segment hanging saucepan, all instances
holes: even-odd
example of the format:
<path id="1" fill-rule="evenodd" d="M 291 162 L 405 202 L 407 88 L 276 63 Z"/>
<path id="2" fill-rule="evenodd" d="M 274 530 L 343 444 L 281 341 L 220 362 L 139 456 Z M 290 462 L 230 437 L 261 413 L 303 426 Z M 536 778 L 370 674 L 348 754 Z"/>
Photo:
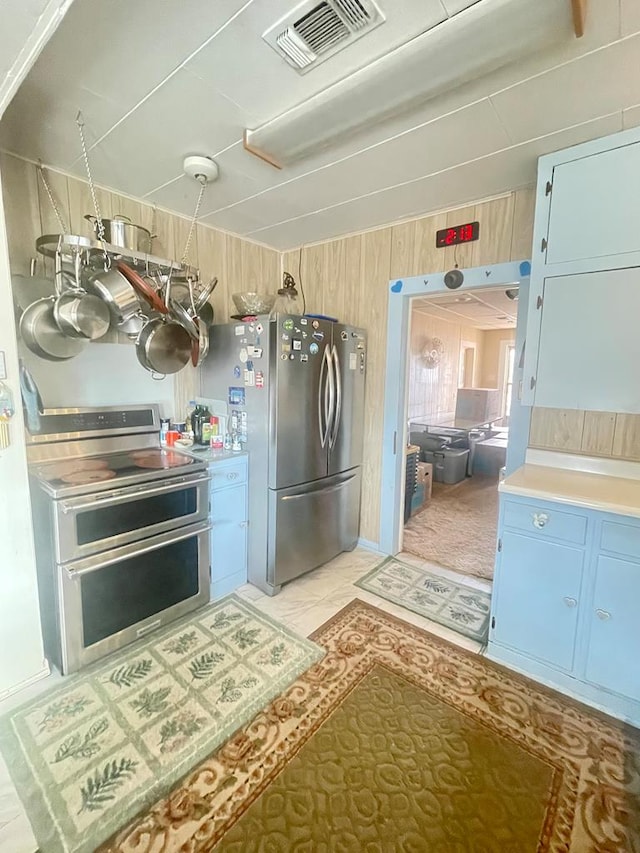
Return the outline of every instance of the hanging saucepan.
<path id="1" fill-rule="evenodd" d="M 23 313 L 20 322 L 20 331 L 22 339 L 29 350 L 44 359 L 55 361 L 63 361 L 72 358 L 80 353 L 88 343 L 88 338 L 80 339 L 66 336 L 59 328 L 54 318 L 54 305 L 56 301 L 56 297 L 48 297 L 36 301 L 27 307 Z"/>
<path id="2" fill-rule="evenodd" d="M 136 344 L 136 352 L 139 362 L 148 370 L 154 373 L 167 375 L 178 372 L 188 363 L 191 356 L 191 339 L 187 331 L 179 323 L 167 320 L 163 317 L 149 319 L 138 337 Z"/>
<path id="3" fill-rule="evenodd" d="M 100 222 L 103 229 L 103 238 L 106 243 L 126 249 L 150 254 L 151 248 L 151 243 L 153 236 L 149 230 L 132 222 L 128 217 L 120 215 L 116 216 L 112 219 L 103 218 L 99 220 L 93 214 L 87 214 L 83 217 L 92 224 L 96 237 L 100 240 Z"/>
<path id="4" fill-rule="evenodd" d="M 53 316 L 58 327 L 67 337 L 89 340 L 95 340 L 105 335 L 110 326 L 111 318 L 108 306 L 101 298 L 95 295 L 70 291 L 58 297 L 53 305 Z"/>
<path id="5" fill-rule="evenodd" d="M 85 289 L 101 298 L 106 304 L 115 324 L 120 324 L 124 323 L 136 314 L 141 307 L 135 290 L 124 275 L 117 269 L 111 268 L 93 273 L 85 281 Z"/>
<path id="6" fill-rule="evenodd" d="M 80 255 L 76 253 L 75 260 L 75 279 L 73 288 L 58 295 L 54 304 L 53 313 L 55 321 L 61 331 L 69 337 L 93 340 L 100 338 L 109 330 L 111 316 L 107 304 L 98 296 L 87 293 L 81 288 L 80 281 L 81 260 Z M 57 253 L 56 258 L 56 282 L 61 271 L 61 262 Z"/>

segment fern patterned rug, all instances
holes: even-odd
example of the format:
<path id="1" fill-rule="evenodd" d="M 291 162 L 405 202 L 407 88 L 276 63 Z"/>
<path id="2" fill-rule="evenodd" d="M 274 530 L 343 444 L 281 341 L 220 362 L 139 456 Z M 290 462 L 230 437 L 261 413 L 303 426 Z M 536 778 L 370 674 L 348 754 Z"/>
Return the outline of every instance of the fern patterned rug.
<path id="1" fill-rule="evenodd" d="M 43 853 L 88 853 L 141 810 L 165 794 L 183 776 L 251 718 L 325 653 L 319 646 L 292 633 L 234 594 L 134 644 L 82 673 L 65 679 L 63 685 L 10 712 L 0 720 L 0 746 Z"/>
<path id="2" fill-rule="evenodd" d="M 389 557 L 357 581 L 356 585 L 377 595 L 482 643 L 486 642 L 488 635 L 490 608 L 490 594 L 459 582 L 451 580 L 393 558 Z"/>

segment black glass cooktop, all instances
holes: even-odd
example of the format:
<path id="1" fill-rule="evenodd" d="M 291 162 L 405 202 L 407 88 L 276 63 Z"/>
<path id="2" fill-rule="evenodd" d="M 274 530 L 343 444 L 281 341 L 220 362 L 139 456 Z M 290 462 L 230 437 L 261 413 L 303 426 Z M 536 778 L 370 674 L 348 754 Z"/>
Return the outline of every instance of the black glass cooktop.
<path id="1" fill-rule="evenodd" d="M 93 484 L 102 486 L 110 480 L 110 485 L 117 486 L 119 480 L 153 471 L 163 471 L 177 473 L 176 469 L 185 468 L 193 464 L 195 460 L 191 456 L 169 448 L 145 448 L 124 452 L 120 452 L 42 463 L 32 467 L 31 471 L 39 479 L 54 489 L 70 486 L 89 485 Z"/>

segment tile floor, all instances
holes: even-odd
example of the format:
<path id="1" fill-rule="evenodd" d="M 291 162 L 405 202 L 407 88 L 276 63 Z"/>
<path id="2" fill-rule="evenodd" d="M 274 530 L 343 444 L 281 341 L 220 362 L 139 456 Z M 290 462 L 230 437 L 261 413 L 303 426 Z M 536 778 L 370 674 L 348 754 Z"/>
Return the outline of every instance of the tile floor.
<path id="1" fill-rule="evenodd" d="M 410 623 L 423 628 L 472 652 L 480 652 L 480 644 L 453 631 L 355 586 L 354 582 L 380 562 L 385 557 L 378 553 L 359 548 L 352 552 L 342 554 L 329 563 L 286 585 L 276 597 L 270 597 L 248 583 L 236 592 L 261 610 L 304 636 L 308 635 L 356 597 L 372 604 Z M 33 853 L 38 849 L 28 820 L 11 781 L 6 765 L 0 755 L 0 853 Z M 62 677 L 55 673 L 28 689 L 0 703 L 0 714 L 57 683 Z M 433 572 L 454 580 L 461 580 L 460 574 L 424 561 L 408 553 L 398 555 L 405 561 L 416 566 L 427 567 Z M 467 582 L 478 589 L 491 592 L 491 582 L 468 576 Z"/>

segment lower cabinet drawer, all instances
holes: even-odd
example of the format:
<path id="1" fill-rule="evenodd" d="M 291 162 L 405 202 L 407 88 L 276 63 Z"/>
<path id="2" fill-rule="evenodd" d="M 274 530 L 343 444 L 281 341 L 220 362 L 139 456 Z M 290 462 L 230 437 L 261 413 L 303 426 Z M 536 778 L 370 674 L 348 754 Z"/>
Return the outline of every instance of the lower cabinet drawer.
<path id="1" fill-rule="evenodd" d="M 246 462 L 241 459 L 236 462 L 226 463 L 220 466 L 216 465 L 211 467 L 210 471 L 211 475 L 210 486 L 212 490 L 246 482 L 247 478 L 247 469 Z"/>
<path id="2" fill-rule="evenodd" d="M 559 540 L 580 545 L 585 543 L 587 524 L 587 518 L 552 508 L 545 505 L 527 504 L 508 500 L 504 501 L 503 516 L 503 525 L 539 537 Z"/>
<path id="3" fill-rule="evenodd" d="M 604 522 L 602 525 L 601 542 L 600 544 L 601 550 L 607 551 L 634 558 L 640 559 L 640 526 L 634 526 L 627 524 L 612 522 Z"/>

